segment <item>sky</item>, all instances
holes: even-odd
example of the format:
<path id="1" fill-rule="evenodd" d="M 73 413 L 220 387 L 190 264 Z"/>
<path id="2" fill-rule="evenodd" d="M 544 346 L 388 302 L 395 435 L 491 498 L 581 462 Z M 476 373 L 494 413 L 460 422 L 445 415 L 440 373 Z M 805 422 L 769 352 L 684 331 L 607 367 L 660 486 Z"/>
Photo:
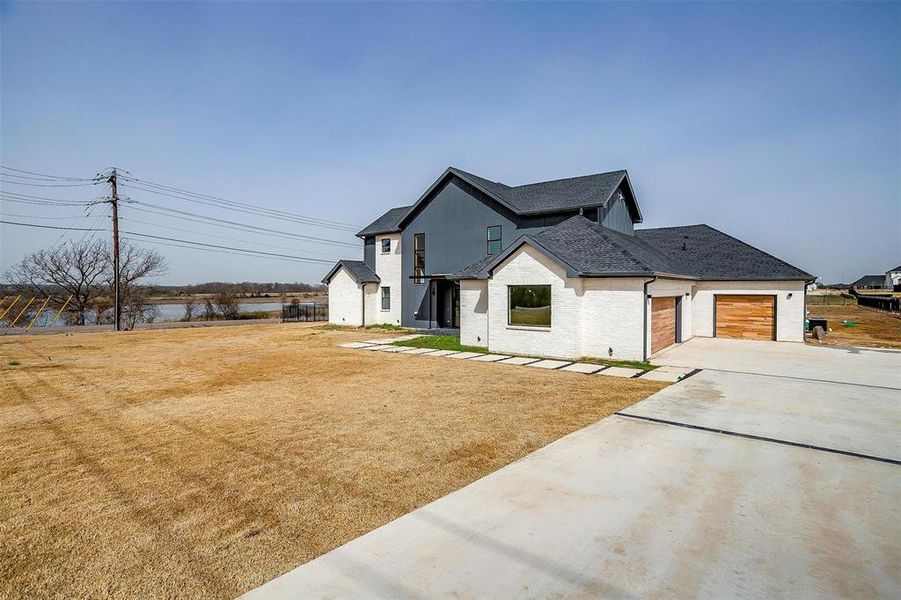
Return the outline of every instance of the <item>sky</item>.
<path id="1" fill-rule="evenodd" d="M 846 281 L 901 265 L 901 4 L 897 3 L 299 3 L 278 2 L 42 3 L 1 2 L 0 7 L 0 164 L 6 167 L 83 178 L 114 165 L 143 180 L 315 218 L 363 227 L 392 206 L 411 204 L 450 165 L 511 185 L 627 168 L 648 227 L 707 223 L 831 282 Z M 122 202 L 122 229 L 172 238 L 329 260 L 362 257 L 362 245 L 352 232 L 225 210 L 132 188 L 125 183 L 120 191 L 129 199 L 351 245 L 259 235 L 139 211 L 134 203 Z M 156 282 L 174 284 L 208 281 L 319 281 L 329 266 L 157 245 L 170 267 Z M 55 226 L 109 228 L 108 205 L 96 205 L 88 217 L 82 208 L 0 202 L 1 219 Z M 29 252 L 67 238 L 110 234 L 36 229 L 0 224 L 0 274 Z M 0 182 L 0 191 L 87 202 L 109 192 L 104 186 L 38 187 Z"/>

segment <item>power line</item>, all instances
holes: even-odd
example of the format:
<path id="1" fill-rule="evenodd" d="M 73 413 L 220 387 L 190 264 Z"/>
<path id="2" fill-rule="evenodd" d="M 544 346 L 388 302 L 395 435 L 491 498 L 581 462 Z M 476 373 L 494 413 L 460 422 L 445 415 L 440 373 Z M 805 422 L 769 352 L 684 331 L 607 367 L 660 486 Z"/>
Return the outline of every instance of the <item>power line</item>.
<path id="1" fill-rule="evenodd" d="M 252 214 L 263 214 L 267 216 L 281 218 L 318 226 L 354 232 L 360 229 L 358 225 L 345 222 L 308 216 L 272 208 L 262 207 L 227 199 L 221 197 L 198 193 L 183 189 L 138 179 L 133 177 L 123 176 L 126 181 L 140 183 L 143 187 L 129 183 L 132 187 L 153 193 L 206 204 L 241 212 L 252 211 Z"/>
<path id="2" fill-rule="evenodd" d="M 0 189 L 0 196 L 7 196 L 45 201 L 63 204 L 76 204 L 85 205 L 90 204 L 90 202 L 69 200 L 65 199 L 51 198 L 43 196 L 37 196 L 20 192 L 4 191 Z"/>
<path id="3" fill-rule="evenodd" d="M 323 238 L 298 234 L 236 222 L 179 210 L 161 206 L 137 200 L 132 199 L 131 203 L 158 209 L 165 211 L 216 222 L 265 232 L 277 233 L 285 236 L 328 244 L 348 247 L 359 248 L 358 244 Z"/>
<path id="4" fill-rule="evenodd" d="M 90 181 L 96 180 L 94 178 L 87 178 L 53 175 L 18 169 L 6 166 L 0 165 L 0 169 L 33 175 L 48 178 L 63 180 Z"/>
<path id="5" fill-rule="evenodd" d="M 281 239 L 297 240 L 295 234 L 284 233 L 277 233 L 270 230 L 264 230 L 256 231 L 244 227 L 253 227 L 237 223 L 233 226 L 224 224 L 213 223 L 200 219 L 196 219 L 184 216 L 176 215 L 140 207 L 135 206 L 134 202 L 123 206 L 128 207 L 128 209 L 175 219 L 207 225 L 211 225 L 219 228 L 226 229 Z M 358 244 L 353 246 L 358 248 Z"/>
<path id="6" fill-rule="evenodd" d="M 221 249 L 236 252 L 241 252 L 253 255 L 282 258 L 305 262 L 310 262 L 324 264 L 333 264 L 332 260 L 300 256 L 272 253 L 249 249 L 218 245 L 153 235 L 136 232 L 122 231 L 124 235 L 136 236 L 158 240 L 163 240 L 177 243 L 201 246 L 206 248 Z M 0 220 L 0 223 L 4 224 L 45 229 L 79 231 L 97 232 L 106 230 L 97 228 L 64 227 L 29 223 L 24 223 L 4 220 Z"/>
<path id="7" fill-rule="evenodd" d="M 17 185 L 37 187 L 80 187 L 97 185 L 99 182 L 93 181 L 95 182 L 49 183 L 34 183 L 18 181 L 12 181 L 0 179 L 0 183 L 12 184 Z"/>
<path id="8" fill-rule="evenodd" d="M 132 223 L 140 224 L 175 231 L 219 239 L 229 240 L 242 243 L 262 246 L 266 247 L 307 253 L 330 257 L 334 260 L 338 258 L 333 254 L 329 254 L 289 247 L 265 243 L 251 240 L 237 239 L 232 237 L 200 232 L 161 224 L 137 220 L 120 216 L 120 220 Z M 28 215 L 19 215 L 17 216 L 28 217 Z"/>

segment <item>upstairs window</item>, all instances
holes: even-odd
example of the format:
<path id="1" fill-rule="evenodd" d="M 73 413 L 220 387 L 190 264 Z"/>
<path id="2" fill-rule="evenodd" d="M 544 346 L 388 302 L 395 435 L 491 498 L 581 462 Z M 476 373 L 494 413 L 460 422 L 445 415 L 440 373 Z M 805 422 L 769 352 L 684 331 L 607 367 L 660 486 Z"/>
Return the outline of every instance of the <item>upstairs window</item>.
<path id="1" fill-rule="evenodd" d="M 391 251 L 391 242 L 390 238 L 385 238 L 381 240 L 381 254 L 389 254 Z"/>
<path id="2" fill-rule="evenodd" d="M 424 283 L 425 267 L 425 253 L 426 249 L 425 244 L 425 233 L 416 233 L 414 237 L 413 269 L 414 283 L 420 284 Z"/>
<path id="3" fill-rule="evenodd" d="M 391 298 L 390 291 L 390 287 L 381 287 L 381 309 L 384 311 L 389 311 L 390 309 Z"/>
<path id="4" fill-rule="evenodd" d="M 487 229 L 487 254 L 490 255 L 496 254 L 500 252 L 502 248 L 502 226 L 489 226 Z"/>

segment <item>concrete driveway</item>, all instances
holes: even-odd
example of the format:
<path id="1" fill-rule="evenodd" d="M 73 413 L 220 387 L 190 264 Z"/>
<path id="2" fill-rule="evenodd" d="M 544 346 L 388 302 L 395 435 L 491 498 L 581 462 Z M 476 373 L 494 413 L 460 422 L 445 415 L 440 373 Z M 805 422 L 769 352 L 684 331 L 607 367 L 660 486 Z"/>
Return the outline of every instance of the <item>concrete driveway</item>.
<path id="1" fill-rule="evenodd" d="M 704 356 L 699 344 L 689 343 L 662 359 L 678 363 L 689 351 L 724 370 L 706 370 L 600 422 L 572 434 L 484 478 L 306 564 L 248 594 L 246 598 L 603 597 L 869 597 L 898 598 L 901 583 L 901 386 L 893 387 L 891 370 L 901 372 L 901 353 L 876 354 L 877 369 L 855 352 L 809 353 L 801 344 L 779 344 L 772 353 L 766 343 L 750 350 L 713 348 L 714 356 Z M 791 356 L 792 369 L 773 356 Z M 831 384 L 817 380 L 816 373 L 828 374 Z M 740 372 L 744 363 L 755 373 Z M 824 359 L 833 366 L 822 372 Z"/>

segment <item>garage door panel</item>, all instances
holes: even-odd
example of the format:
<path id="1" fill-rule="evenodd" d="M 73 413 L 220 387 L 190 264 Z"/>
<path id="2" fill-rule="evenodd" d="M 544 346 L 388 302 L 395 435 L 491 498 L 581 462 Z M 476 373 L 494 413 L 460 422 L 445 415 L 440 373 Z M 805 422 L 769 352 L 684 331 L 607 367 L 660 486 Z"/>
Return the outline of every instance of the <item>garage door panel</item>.
<path id="1" fill-rule="evenodd" d="M 657 352 L 675 343 L 676 337 L 676 297 L 663 297 L 661 298 L 653 298 L 651 304 L 651 350 L 652 354 Z"/>
<path id="2" fill-rule="evenodd" d="M 775 297 L 760 295 L 717 295 L 716 300 L 716 328 L 715 333 L 716 337 L 744 339 L 769 340 L 775 340 Z"/>

